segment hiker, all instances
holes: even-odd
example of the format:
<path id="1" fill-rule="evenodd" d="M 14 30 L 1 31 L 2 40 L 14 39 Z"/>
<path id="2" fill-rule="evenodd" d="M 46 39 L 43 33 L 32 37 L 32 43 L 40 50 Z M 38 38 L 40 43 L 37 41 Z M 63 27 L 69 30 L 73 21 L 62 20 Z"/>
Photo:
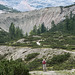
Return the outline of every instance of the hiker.
<path id="1" fill-rule="evenodd" d="M 43 71 L 46 71 L 46 60 L 44 58 L 42 62 L 43 66 Z"/>

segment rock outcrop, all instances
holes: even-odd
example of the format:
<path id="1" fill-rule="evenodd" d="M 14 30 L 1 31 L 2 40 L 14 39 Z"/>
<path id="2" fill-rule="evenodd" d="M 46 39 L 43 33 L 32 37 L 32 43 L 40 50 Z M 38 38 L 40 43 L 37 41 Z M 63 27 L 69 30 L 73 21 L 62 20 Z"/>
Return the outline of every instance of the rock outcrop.
<path id="1" fill-rule="evenodd" d="M 13 60 L 15 60 L 21 58 L 24 60 L 27 56 L 28 54 L 35 53 L 39 53 L 39 56 L 38 54 L 37 58 L 41 58 L 45 57 L 47 59 L 51 59 L 54 55 L 58 55 L 63 54 L 66 52 L 66 53 L 70 53 L 74 56 L 75 56 L 75 52 L 63 50 L 62 49 L 58 49 L 46 48 L 36 48 L 34 49 L 26 47 L 19 47 L 5 46 L 0 46 L 0 55 L 9 60 L 10 60 L 12 56 Z"/>

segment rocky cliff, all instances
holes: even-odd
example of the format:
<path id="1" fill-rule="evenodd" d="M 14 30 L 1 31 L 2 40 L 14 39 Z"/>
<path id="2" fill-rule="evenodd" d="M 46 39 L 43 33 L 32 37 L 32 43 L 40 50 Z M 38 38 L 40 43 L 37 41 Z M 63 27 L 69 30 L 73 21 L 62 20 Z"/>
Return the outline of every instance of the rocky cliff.
<path id="1" fill-rule="evenodd" d="M 28 11 L 30 12 L 16 13 L 10 13 L 0 14 L 0 27 L 5 30 L 8 31 L 9 27 L 12 21 L 15 25 L 15 26 L 19 26 L 23 31 L 24 33 L 28 32 L 28 33 L 32 30 L 34 25 L 38 25 L 37 26 L 42 23 L 44 22 L 46 27 L 51 28 L 51 23 L 53 19 L 55 23 L 56 24 L 65 19 L 65 16 L 69 14 L 71 10 L 72 11 L 74 15 L 75 13 L 75 4 L 74 6 L 68 7 L 67 8 L 63 7 L 56 7 L 46 8 L 38 10 Z"/>

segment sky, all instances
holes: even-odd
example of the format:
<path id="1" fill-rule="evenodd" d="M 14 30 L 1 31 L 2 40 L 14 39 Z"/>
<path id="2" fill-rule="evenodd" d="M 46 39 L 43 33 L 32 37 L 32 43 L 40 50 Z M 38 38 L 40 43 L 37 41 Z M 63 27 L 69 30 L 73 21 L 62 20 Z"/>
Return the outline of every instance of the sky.
<path id="1" fill-rule="evenodd" d="M 48 7 L 62 6 L 70 5 L 74 3 L 75 1 L 75 0 L 0 0 L 0 4 L 6 5 L 11 7 L 20 11 L 28 11 L 32 10 L 37 9 Z"/>

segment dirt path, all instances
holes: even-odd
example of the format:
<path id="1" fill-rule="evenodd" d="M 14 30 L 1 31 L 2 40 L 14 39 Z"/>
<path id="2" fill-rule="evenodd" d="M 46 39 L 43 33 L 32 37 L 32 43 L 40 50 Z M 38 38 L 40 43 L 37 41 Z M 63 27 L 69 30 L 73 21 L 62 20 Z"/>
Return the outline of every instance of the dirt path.
<path id="1" fill-rule="evenodd" d="M 30 74 L 33 75 L 60 75 L 58 74 L 54 71 L 49 71 L 45 72 L 41 71 L 31 71 Z"/>
<path id="2" fill-rule="evenodd" d="M 70 51 L 64 50 L 62 51 L 70 53 L 75 54 L 75 51 Z"/>
<path id="3" fill-rule="evenodd" d="M 75 69 L 71 69 L 73 70 L 66 70 L 54 71 L 45 71 L 47 72 L 39 71 L 30 71 L 30 74 L 33 75 L 75 75 Z"/>

